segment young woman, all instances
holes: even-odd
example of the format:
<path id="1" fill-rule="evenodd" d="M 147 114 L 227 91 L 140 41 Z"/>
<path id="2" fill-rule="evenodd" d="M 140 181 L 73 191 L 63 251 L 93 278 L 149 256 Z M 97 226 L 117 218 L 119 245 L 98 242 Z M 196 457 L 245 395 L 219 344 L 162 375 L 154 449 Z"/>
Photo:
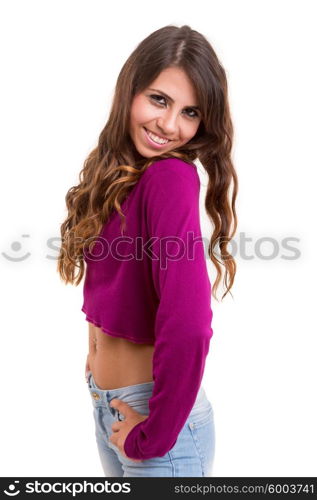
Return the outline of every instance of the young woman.
<path id="1" fill-rule="evenodd" d="M 220 264 L 225 268 L 225 296 L 233 285 L 237 265 L 226 247 L 236 230 L 235 202 L 237 191 L 237 177 L 230 157 L 233 133 L 228 102 L 226 74 L 213 49 L 204 36 L 186 25 L 181 27 L 168 25 L 154 32 L 141 42 L 125 63 L 118 77 L 109 118 L 100 135 L 98 145 L 87 158 L 80 174 L 80 183 L 69 190 L 66 197 L 68 217 L 61 226 L 62 245 L 57 268 L 65 283 L 79 284 L 85 272 L 83 310 L 89 325 L 89 352 L 86 365 L 86 377 L 93 406 L 98 449 L 105 476 L 176 476 L 211 476 L 215 447 L 213 409 L 201 384 L 212 333 L 211 293 L 215 294 L 222 276 Z M 199 178 L 194 159 L 198 159 L 208 175 L 205 209 L 214 227 L 207 249 L 202 238 L 199 217 Z M 218 272 L 212 291 L 208 275 L 205 255 L 207 251 Z M 232 181 L 233 191 L 228 193 Z"/>

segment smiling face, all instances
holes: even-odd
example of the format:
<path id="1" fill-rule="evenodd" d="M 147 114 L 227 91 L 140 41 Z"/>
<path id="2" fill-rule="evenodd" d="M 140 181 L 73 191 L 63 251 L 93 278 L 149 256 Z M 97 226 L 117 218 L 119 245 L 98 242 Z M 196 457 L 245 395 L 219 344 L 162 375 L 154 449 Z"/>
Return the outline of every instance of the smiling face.
<path id="1" fill-rule="evenodd" d="M 156 79 L 143 91 L 135 96 L 132 100 L 130 118 L 130 136 L 139 154 L 147 158 L 164 153 L 184 145 L 195 136 L 201 121 L 201 116 L 194 87 L 184 71 L 180 68 L 171 67 L 162 71 Z"/>

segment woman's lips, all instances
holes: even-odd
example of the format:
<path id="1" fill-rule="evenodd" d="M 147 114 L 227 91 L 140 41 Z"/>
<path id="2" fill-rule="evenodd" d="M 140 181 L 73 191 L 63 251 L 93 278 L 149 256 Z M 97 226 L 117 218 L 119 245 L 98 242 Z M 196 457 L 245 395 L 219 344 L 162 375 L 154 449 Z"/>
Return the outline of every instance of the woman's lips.
<path id="1" fill-rule="evenodd" d="M 170 141 L 168 138 L 161 136 L 158 134 L 153 132 L 145 127 L 144 128 L 145 130 L 160 138 L 161 139 L 162 139 L 166 141 Z"/>
<path id="2" fill-rule="evenodd" d="M 162 144 L 157 143 L 152 140 L 148 134 L 147 131 L 146 127 L 143 127 L 143 128 L 145 132 L 145 136 L 147 140 L 148 143 L 152 146 L 160 149 L 161 148 L 165 146 L 170 142 L 172 141 L 168 140 L 169 141 Z M 149 132 L 153 133 L 150 131 L 149 131 Z M 155 133 L 154 135 L 156 135 Z"/>

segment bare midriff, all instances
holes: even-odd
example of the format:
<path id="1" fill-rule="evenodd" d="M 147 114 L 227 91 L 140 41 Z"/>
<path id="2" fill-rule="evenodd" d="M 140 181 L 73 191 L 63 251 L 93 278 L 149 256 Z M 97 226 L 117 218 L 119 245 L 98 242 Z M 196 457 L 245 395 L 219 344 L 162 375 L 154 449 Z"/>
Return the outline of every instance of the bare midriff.
<path id="1" fill-rule="evenodd" d="M 88 366 L 98 387 L 104 390 L 109 389 L 113 389 L 153 381 L 152 370 L 152 365 L 154 348 L 154 344 L 140 344 L 121 338 L 112 336 L 106 333 L 88 321 L 89 329 L 89 343 Z"/>

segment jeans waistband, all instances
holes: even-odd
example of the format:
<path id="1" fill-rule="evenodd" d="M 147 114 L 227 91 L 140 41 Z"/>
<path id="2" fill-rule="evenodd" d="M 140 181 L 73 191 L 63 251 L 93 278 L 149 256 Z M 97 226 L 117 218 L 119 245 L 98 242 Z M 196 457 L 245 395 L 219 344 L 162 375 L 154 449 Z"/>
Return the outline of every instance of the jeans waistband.
<path id="1" fill-rule="evenodd" d="M 129 404 L 129 402 L 135 401 L 136 399 L 145 401 L 149 400 L 152 394 L 154 385 L 154 381 L 127 386 L 114 389 L 100 389 L 96 384 L 91 371 L 89 371 L 88 374 L 87 381 L 90 392 L 94 401 L 94 406 L 107 406 L 110 410 L 112 414 L 115 414 L 115 410 L 108 405 L 112 399 L 117 398 L 122 400 Z M 203 386 L 200 386 L 191 414 L 194 414 L 204 409 L 211 408 L 211 406 Z"/>

